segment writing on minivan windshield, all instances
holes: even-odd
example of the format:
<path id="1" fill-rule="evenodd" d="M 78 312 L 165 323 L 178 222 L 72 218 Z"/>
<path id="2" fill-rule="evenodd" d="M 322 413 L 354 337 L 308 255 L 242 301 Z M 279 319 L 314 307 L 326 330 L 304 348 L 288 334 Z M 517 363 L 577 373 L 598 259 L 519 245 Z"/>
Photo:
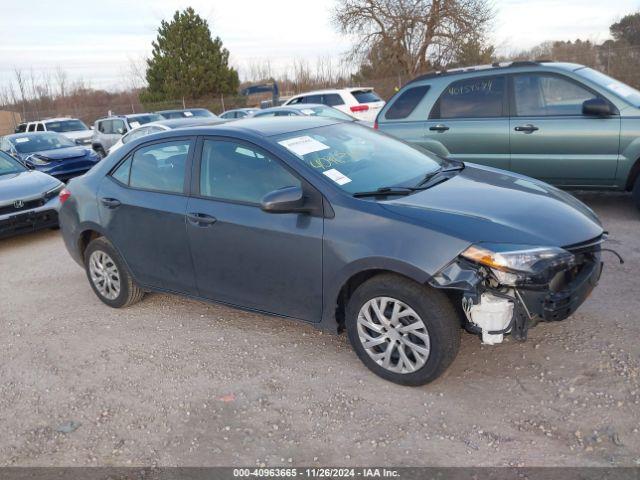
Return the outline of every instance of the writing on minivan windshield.
<path id="1" fill-rule="evenodd" d="M 321 174 L 343 190 L 352 193 L 390 186 L 411 186 L 430 172 L 436 171 L 440 166 L 439 160 L 433 156 L 406 144 L 380 134 L 368 128 L 357 125 L 341 124 L 320 127 L 300 132 L 293 132 L 276 137 L 276 141 L 299 159 L 306 167 Z"/>

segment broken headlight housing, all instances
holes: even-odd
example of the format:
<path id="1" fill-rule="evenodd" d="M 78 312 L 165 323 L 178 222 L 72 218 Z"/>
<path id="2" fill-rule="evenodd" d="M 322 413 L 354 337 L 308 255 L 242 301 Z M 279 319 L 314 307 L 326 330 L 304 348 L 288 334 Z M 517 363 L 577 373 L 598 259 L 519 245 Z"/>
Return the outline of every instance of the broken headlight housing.
<path id="1" fill-rule="evenodd" d="M 570 268 L 575 265 L 575 255 L 559 247 L 545 247 L 522 245 L 500 244 L 481 243 L 469 247 L 460 255 L 465 259 L 488 268 L 502 285 L 515 285 L 529 278 L 538 278 L 547 272 L 550 274 L 562 270 Z"/>

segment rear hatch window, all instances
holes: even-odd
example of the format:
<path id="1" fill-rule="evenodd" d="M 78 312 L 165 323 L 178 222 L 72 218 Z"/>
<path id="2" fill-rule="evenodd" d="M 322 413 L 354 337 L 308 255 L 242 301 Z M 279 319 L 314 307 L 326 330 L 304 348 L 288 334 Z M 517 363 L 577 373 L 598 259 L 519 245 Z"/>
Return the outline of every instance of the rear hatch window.
<path id="1" fill-rule="evenodd" d="M 350 92 L 360 104 L 371 103 L 381 102 L 382 100 L 374 91 L 370 90 L 358 90 Z"/>
<path id="2" fill-rule="evenodd" d="M 430 88 L 429 85 L 425 85 L 409 88 L 400 94 L 392 103 L 384 115 L 386 119 L 394 120 L 407 118 L 415 109 L 422 100 Z"/>

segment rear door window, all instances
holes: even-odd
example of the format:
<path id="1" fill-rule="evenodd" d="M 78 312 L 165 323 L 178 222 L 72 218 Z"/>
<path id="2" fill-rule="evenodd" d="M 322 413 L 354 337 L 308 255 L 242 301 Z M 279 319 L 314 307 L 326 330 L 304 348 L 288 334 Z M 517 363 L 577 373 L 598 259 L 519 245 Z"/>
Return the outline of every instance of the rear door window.
<path id="1" fill-rule="evenodd" d="M 404 119 L 411 115 L 417 106 L 422 100 L 424 98 L 430 87 L 429 85 L 423 85 L 410 88 L 407 89 L 398 96 L 385 113 L 385 118 L 392 120 Z"/>
<path id="2" fill-rule="evenodd" d="M 359 91 L 352 91 L 351 93 L 356 100 L 361 104 L 369 103 L 373 103 L 383 101 L 374 91 L 368 90 L 361 90 Z"/>
<path id="3" fill-rule="evenodd" d="M 338 94 L 325 94 L 321 103 L 322 103 L 329 106 L 335 106 L 344 105 L 345 103 L 341 96 Z"/>
<path id="4" fill-rule="evenodd" d="M 450 84 L 441 95 L 431 112 L 430 118 L 439 119 L 472 118 L 485 118 L 500 117 L 506 115 L 506 82 L 504 77 L 477 77 L 456 81 Z"/>
<path id="5" fill-rule="evenodd" d="M 311 104 L 322 104 L 323 99 L 323 95 L 309 95 L 311 96 L 306 96 L 305 99 L 304 103 Z"/>

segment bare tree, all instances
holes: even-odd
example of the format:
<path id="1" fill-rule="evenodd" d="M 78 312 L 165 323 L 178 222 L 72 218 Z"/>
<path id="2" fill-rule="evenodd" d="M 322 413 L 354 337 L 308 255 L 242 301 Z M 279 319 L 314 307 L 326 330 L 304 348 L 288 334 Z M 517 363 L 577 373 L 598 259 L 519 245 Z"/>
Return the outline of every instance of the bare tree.
<path id="1" fill-rule="evenodd" d="M 334 12 L 333 22 L 343 34 L 353 35 L 356 39 L 355 46 L 352 52 L 354 58 L 366 59 L 373 50 L 374 56 L 381 64 L 392 65 L 403 74 L 413 75 L 435 67 L 441 67 L 454 60 L 457 47 L 461 43 L 484 38 L 485 31 L 493 17 L 493 11 L 488 0 L 339 0 Z"/>

